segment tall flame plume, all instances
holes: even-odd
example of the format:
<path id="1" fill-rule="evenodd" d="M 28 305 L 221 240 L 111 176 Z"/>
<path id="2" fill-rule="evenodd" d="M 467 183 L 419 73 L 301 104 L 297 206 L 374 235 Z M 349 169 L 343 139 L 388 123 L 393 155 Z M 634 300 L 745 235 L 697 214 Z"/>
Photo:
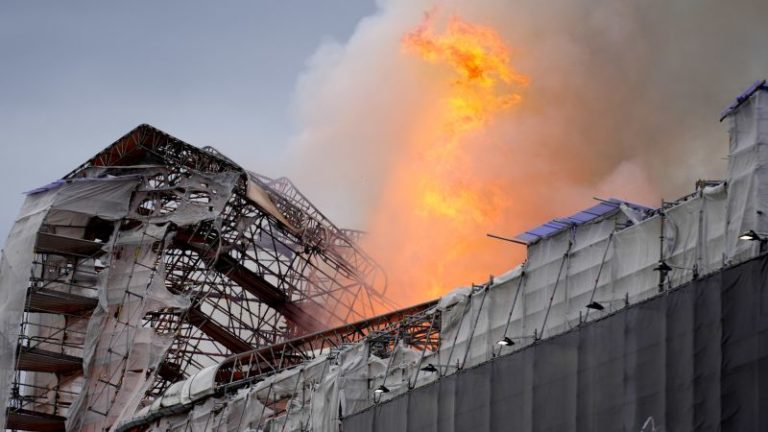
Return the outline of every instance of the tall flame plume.
<path id="1" fill-rule="evenodd" d="M 437 296 L 457 286 L 485 279 L 490 272 L 503 270 L 511 265 L 509 254 L 502 252 L 484 236 L 487 230 L 503 221 L 509 206 L 506 181 L 484 175 L 480 154 L 494 151 L 494 144 L 484 140 L 483 133 L 499 115 L 521 103 L 529 79 L 511 66 L 510 50 L 493 29 L 469 23 L 456 16 L 449 17 L 439 32 L 436 9 L 426 14 L 422 24 L 401 39 L 404 53 L 425 61 L 430 67 L 426 72 L 444 80 L 441 97 L 434 101 L 434 110 L 415 120 L 417 127 L 408 151 L 392 175 L 376 211 L 367 244 L 388 271 L 394 291 L 401 300 L 414 301 Z"/>

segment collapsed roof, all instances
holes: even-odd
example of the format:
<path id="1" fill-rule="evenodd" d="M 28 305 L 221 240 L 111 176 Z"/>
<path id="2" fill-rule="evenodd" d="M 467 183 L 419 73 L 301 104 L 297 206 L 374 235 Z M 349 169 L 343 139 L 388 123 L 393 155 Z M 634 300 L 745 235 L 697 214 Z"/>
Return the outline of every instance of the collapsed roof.
<path id="1" fill-rule="evenodd" d="M 140 125 L 63 178 L 28 193 L 27 200 L 5 246 L 0 286 L 4 339 L 0 363 L 2 386 L 10 389 L 8 428 L 37 430 L 62 428 L 65 420 L 69 430 L 102 430 L 163 392 L 174 383 L 231 356 L 393 310 L 393 304 L 384 297 L 386 284 L 382 270 L 356 243 L 358 233 L 337 228 L 285 178 L 273 179 L 247 171 L 209 146 L 200 150 L 148 125 Z"/>

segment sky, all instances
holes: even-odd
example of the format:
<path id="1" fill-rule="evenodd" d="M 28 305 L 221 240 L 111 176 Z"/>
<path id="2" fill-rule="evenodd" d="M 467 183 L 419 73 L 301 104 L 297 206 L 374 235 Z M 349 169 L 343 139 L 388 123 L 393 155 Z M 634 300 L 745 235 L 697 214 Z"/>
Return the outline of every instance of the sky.
<path id="1" fill-rule="evenodd" d="M 213 2 L 172 0 L 168 1 L 103 2 L 99 1 L 56 2 L 1 1 L 0 9 L 0 181 L 6 186 L 0 189 L 0 238 L 5 239 L 23 201 L 23 192 L 61 177 L 139 124 L 148 123 L 194 145 L 214 147 L 257 172 L 276 176 L 281 174 L 282 150 L 296 130 L 292 96 L 297 78 L 316 49 L 326 41 L 348 39 L 360 19 L 376 10 L 373 0 L 275 1 L 245 1 Z"/>

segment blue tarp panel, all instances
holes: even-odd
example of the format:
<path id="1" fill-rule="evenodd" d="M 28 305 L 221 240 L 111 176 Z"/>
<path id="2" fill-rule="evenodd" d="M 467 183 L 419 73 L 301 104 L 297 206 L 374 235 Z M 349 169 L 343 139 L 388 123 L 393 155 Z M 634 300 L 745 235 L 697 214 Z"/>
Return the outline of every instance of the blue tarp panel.
<path id="1" fill-rule="evenodd" d="M 747 100 L 756 92 L 760 90 L 768 90 L 768 86 L 766 86 L 766 80 L 759 80 L 752 84 L 749 88 L 739 95 L 733 103 L 721 113 L 720 120 L 721 121 L 724 119 L 739 107 L 743 103 Z"/>
<path id="2" fill-rule="evenodd" d="M 654 210 L 644 206 L 616 199 L 611 199 L 607 201 L 602 201 L 596 205 L 564 218 L 558 218 L 515 236 L 514 239 L 524 243 L 529 243 L 549 237 L 573 226 L 588 223 L 598 218 L 606 216 L 618 211 L 622 203 L 635 210 L 642 212 L 648 212 Z"/>

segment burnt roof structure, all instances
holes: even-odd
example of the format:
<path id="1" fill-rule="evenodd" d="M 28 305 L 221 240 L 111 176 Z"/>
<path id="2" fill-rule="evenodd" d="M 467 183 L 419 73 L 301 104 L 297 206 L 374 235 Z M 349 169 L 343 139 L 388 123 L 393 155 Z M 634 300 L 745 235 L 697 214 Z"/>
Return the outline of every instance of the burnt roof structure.
<path id="1" fill-rule="evenodd" d="M 6 428 L 28 430 L 64 430 L 103 430 L 110 428 L 116 420 L 146 404 L 176 382 L 229 357 L 371 317 L 395 309 L 385 297 L 386 281 L 382 270 L 356 243 L 358 232 L 337 228 L 286 178 L 272 179 L 246 170 L 211 147 L 199 149 L 148 125 L 140 125 L 61 179 L 31 192 L 6 245 L 0 280 L 3 290 L 4 350 L 11 353 L 0 357 L 5 383 L 9 389 Z"/>

